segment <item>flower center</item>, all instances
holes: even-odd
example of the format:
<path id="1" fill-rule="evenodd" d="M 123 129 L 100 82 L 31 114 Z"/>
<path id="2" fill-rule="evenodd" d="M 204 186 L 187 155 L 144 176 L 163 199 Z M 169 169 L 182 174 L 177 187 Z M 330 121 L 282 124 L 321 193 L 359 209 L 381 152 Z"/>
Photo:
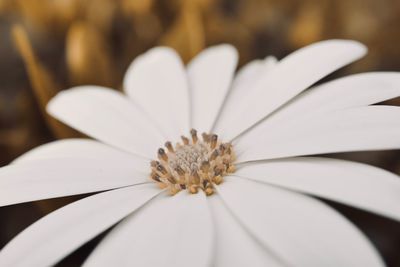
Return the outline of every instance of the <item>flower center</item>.
<path id="1" fill-rule="evenodd" d="M 235 167 L 233 163 L 235 158 L 231 143 L 222 143 L 216 134 L 212 134 L 202 133 L 202 140 L 198 138 L 196 129 L 190 130 L 191 139 L 184 136 L 181 137 L 183 143 L 177 143 L 174 147 L 170 141 L 165 143 L 166 150 L 162 148 L 158 149 L 158 161 L 151 161 L 151 179 L 157 182 L 161 188 L 167 188 L 170 192 L 173 195 L 182 190 L 187 190 L 191 193 L 196 193 L 201 189 L 208 195 L 214 194 L 214 185 L 222 183 L 224 175 L 235 172 Z"/>

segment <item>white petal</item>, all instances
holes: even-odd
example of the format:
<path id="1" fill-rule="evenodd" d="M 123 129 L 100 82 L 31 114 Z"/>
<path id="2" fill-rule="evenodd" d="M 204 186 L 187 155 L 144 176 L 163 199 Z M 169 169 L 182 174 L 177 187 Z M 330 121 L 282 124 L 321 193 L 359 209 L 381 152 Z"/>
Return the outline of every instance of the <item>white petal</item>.
<path id="1" fill-rule="evenodd" d="M 99 194 L 77 201 L 51 213 L 33 224 L 8 243 L 0 252 L 0 266 L 52 266 L 73 251 L 122 219 L 141 206 L 150 199 L 161 192 L 155 185 L 139 185 L 120 189 L 114 190 Z"/>
<path id="2" fill-rule="evenodd" d="M 259 125 L 258 125 L 250 131 L 263 131 L 267 132 L 272 127 L 274 127 L 273 123 L 286 123 L 290 120 L 308 116 L 314 116 L 326 112 L 342 109 L 369 105 L 377 103 L 400 96 L 400 73 L 392 72 L 372 72 L 352 75 L 319 85 L 299 95 L 289 103 L 273 114 Z M 238 138 L 246 138 L 245 134 Z"/>
<path id="3" fill-rule="evenodd" d="M 264 60 L 258 59 L 255 60 L 251 61 L 239 69 L 235 75 L 235 76 L 232 82 L 232 88 L 228 95 L 231 95 L 234 91 L 239 90 L 245 90 L 244 86 L 245 87 L 251 87 L 246 85 L 251 85 L 256 82 L 256 80 L 260 78 L 260 75 L 262 72 L 264 64 Z M 245 89 L 248 90 L 247 88 Z"/>
<path id="4" fill-rule="evenodd" d="M 136 213 L 127 218 L 107 235 L 85 262 L 84 266 L 94 266 L 98 267 L 105 266 L 154 266 L 161 267 L 165 266 L 184 267 L 188 266 L 199 267 L 210 266 L 212 253 L 212 230 L 211 219 L 204 194 L 189 195 L 184 191 L 173 197 L 164 195 L 155 199 Z"/>
<path id="5" fill-rule="evenodd" d="M 304 158 L 299 157 L 265 162 L 259 162 L 242 166 L 235 172 L 235 176 L 243 177 L 305 193 L 328 199 L 376 213 L 400 221 L 400 177 L 385 170 L 364 164 L 341 160 L 336 159 L 308 157 Z"/>
<path id="6" fill-rule="evenodd" d="M 38 200 L 93 192 L 112 189 L 137 184 L 149 182 L 146 174 L 137 170 L 131 160 L 120 160 L 111 162 L 107 160 L 79 159 L 73 159 L 54 159 L 34 160 L 23 163 L 15 164 L 0 168 L 0 206 L 4 206 L 19 203 Z"/>
<path id="7" fill-rule="evenodd" d="M 165 47 L 158 47 L 150 50 L 146 53 L 136 58 L 128 69 L 124 79 L 124 88 L 128 96 L 143 108 L 162 128 L 167 134 L 170 139 L 179 137 L 183 133 L 188 132 L 189 126 L 189 97 L 187 79 L 185 69 L 178 54 L 172 49 Z"/>
<path id="8" fill-rule="evenodd" d="M 251 232 L 264 244 L 292 266 L 384 266 L 377 252 L 363 234 L 345 218 L 334 210 L 320 201 L 304 195 L 256 182 L 232 177 L 217 188 L 218 192 L 226 204 Z"/>
<path id="9" fill-rule="evenodd" d="M 341 152 L 375 150 L 396 149 L 400 148 L 400 108 L 393 106 L 367 106 L 341 110 L 297 120 L 294 120 L 287 124 L 277 125 L 268 132 L 257 132 L 257 135 L 252 132 L 248 134 L 246 138 L 240 139 L 234 147 L 238 153 L 238 162 L 242 162 L 305 155 Z"/>
<path id="10" fill-rule="evenodd" d="M 131 165 L 136 167 L 137 170 L 145 172 L 149 167 L 149 160 L 133 155 L 133 154 L 118 150 L 112 147 L 90 139 L 80 139 L 66 139 L 54 141 L 37 147 L 22 155 L 13 161 L 13 163 L 22 163 L 34 160 L 53 159 L 57 158 L 61 160 L 71 158 L 76 159 L 80 158 L 85 159 L 96 159 L 114 161 L 125 160 L 132 160 Z"/>
<path id="11" fill-rule="evenodd" d="M 146 118 L 145 114 L 126 97 L 120 93 L 110 89 L 94 86 L 81 86 L 61 92 L 48 103 L 47 110 L 51 115 L 70 126 L 94 138 L 128 152 L 147 157 L 152 158 L 156 150 L 165 140 L 151 121 Z"/>
<path id="12" fill-rule="evenodd" d="M 218 267 L 240 267 L 245 266 L 251 263 L 251 267 L 278 266 L 285 266 L 284 264 L 280 263 L 278 259 L 253 237 L 232 215 L 218 196 L 215 195 L 208 198 L 210 202 L 210 209 L 212 212 L 213 220 L 215 227 L 216 243 L 213 266 Z"/>
<path id="13" fill-rule="evenodd" d="M 276 58 L 272 56 L 268 56 L 263 60 L 255 60 L 251 61 L 241 68 L 237 73 L 232 83 L 232 89 L 231 93 L 237 90 L 241 91 L 244 90 L 251 90 L 251 87 L 256 84 L 259 79 L 262 79 L 262 76 L 274 68 L 278 62 Z"/>
<path id="14" fill-rule="evenodd" d="M 358 59 L 366 53 L 366 47 L 357 42 L 345 40 L 329 40 L 313 44 L 298 50 L 283 59 L 255 85 L 254 92 L 241 100 L 246 104 L 246 108 L 242 109 L 238 112 L 239 117 L 231 117 L 228 124 L 230 128 L 224 128 L 229 139 L 234 138 L 267 116 L 301 92 L 322 78 L 336 70 Z"/>
<path id="15" fill-rule="evenodd" d="M 270 56 L 263 60 L 254 60 L 247 64 L 239 70 L 233 81 L 231 89 L 223 106 L 220 114 L 218 118 L 213 132 L 215 132 L 223 136 L 224 130 L 222 130 L 226 127 L 226 123 L 229 122 L 230 118 L 237 116 L 242 109 L 246 107 L 246 103 L 242 100 L 249 94 L 251 94 L 256 87 L 255 86 L 260 79 L 269 72 L 275 67 L 277 63 L 277 58 Z"/>
<path id="16" fill-rule="evenodd" d="M 192 127 L 202 132 L 207 132 L 211 130 L 227 94 L 234 74 L 238 58 L 237 52 L 234 47 L 227 45 L 218 45 L 204 50 L 191 61 L 188 65 L 188 70 L 189 82 L 191 89 L 191 93 L 192 114 L 191 118 L 192 122 Z"/>

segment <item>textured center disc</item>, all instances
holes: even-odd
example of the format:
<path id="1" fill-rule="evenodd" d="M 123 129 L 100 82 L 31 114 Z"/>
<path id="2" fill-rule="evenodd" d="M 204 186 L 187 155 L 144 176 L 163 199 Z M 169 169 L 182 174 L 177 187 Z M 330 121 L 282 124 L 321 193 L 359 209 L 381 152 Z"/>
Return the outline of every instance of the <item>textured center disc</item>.
<path id="1" fill-rule="evenodd" d="M 151 161 L 151 179 L 157 182 L 161 188 L 168 188 L 171 194 L 173 195 L 182 190 L 187 190 L 191 193 L 196 193 L 202 190 L 208 195 L 214 194 L 214 185 L 223 183 L 223 177 L 227 174 L 235 171 L 234 163 L 235 157 L 231 143 L 222 143 L 216 134 L 212 134 L 202 133 L 202 139 L 198 138 L 196 130 L 192 129 L 190 132 L 192 139 L 182 136 L 182 141 L 173 146 L 171 142 L 166 142 L 165 146 L 167 150 L 160 148 L 157 155 L 158 161 Z"/>

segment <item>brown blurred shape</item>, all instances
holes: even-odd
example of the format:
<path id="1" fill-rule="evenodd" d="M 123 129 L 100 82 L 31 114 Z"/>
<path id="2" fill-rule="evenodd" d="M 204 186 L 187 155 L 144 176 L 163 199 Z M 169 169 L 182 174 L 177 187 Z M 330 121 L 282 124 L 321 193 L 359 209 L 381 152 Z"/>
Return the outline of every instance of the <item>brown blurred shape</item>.
<path id="1" fill-rule="evenodd" d="M 67 138 L 76 135 L 71 129 L 57 121 L 46 113 L 46 105 L 51 98 L 56 95 L 60 87 L 53 79 L 45 67 L 43 66 L 34 53 L 26 32 L 21 25 L 14 25 L 12 29 L 12 33 L 15 44 L 24 61 L 32 86 L 34 93 L 39 104 L 40 109 L 49 127 L 57 138 Z"/>

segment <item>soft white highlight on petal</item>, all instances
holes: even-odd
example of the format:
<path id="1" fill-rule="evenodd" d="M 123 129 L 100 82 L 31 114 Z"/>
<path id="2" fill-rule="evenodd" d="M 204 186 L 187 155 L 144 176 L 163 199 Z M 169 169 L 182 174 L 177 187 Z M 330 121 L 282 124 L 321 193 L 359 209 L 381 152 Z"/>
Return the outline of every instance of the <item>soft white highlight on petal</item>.
<path id="1" fill-rule="evenodd" d="M 108 160 L 81 159 L 83 158 L 71 159 L 49 159 L 28 161 L 24 163 L 15 164 L 0 168 L 0 206 L 4 206 L 19 203 L 38 200 L 93 192 L 112 189 L 137 184 L 149 182 L 146 174 L 136 170 L 134 165 L 131 160 L 120 160 L 111 162 Z"/>
<path id="2" fill-rule="evenodd" d="M 215 230 L 215 238 L 216 246 L 215 248 L 213 266 L 218 267 L 241 267 L 249 265 L 251 262 L 251 267 L 280 266 L 286 266 L 280 263 L 277 259 L 244 228 L 240 224 L 233 216 L 222 201 L 216 194 L 208 198 L 209 202 L 209 206 L 212 213 Z"/>
<path id="3" fill-rule="evenodd" d="M 400 96 L 400 73 L 392 72 L 372 72 L 352 75 L 319 85 L 299 95 L 280 109 L 249 131 L 252 134 L 256 135 L 262 132 L 268 133 L 271 128 L 275 127 L 275 123 L 287 123 L 291 120 L 296 120 L 308 116 L 320 115 L 321 113 L 348 108 L 370 105 Z M 247 139 L 247 133 L 240 136 L 238 139 Z"/>
<path id="4" fill-rule="evenodd" d="M 328 199 L 376 213 L 396 220 L 400 221 L 400 177 L 385 170 L 364 164 L 335 159 L 306 157 L 293 158 L 247 164 L 239 168 L 234 175 L 278 186 Z"/>
<path id="5" fill-rule="evenodd" d="M 132 160 L 131 165 L 135 167 L 136 170 L 146 172 L 149 168 L 149 160 L 133 155 L 133 154 L 118 150 L 113 147 L 106 145 L 94 140 L 79 138 L 74 139 L 66 139 L 54 141 L 37 147 L 22 155 L 13 161 L 14 164 L 28 162 L 33 160 L 54 159 L 66 159 L 71 158 L 76 159 L 80 158 L 85 159 L 96 159 L 114 161 L 125 160 Z"/>
<path id="6" fill-rule="evenodd" d="M 231 84 L 236 66 L 238 58 L 236 49 L 230 45 L 225 44 L 208 48 L 204 50 L 191 61 L 188 65 L 188 72 L 192 109 L 191 123 L 192 127 L 202 132 L 206 132 L 210 131 L 212 126 L 215 121 L 227 94 Z"/>
<path id="7" fill-rule="evenodd" d="M 365 106 L 377 103 L 400 96 L 400 73 L 392 72 L 371 72 L 352 75 L 325 83 L 315 87 L 301 94 L 285 106 L 270 117 L 265 122 L 274 120 L 274 122 L 284 120 L 285 122 L 289 119 L 297 119 L 301 116 L 310 116 L 316 114 L 342 109 L 356 107 Z"/>
<path id="8" fill-rule="evenodd" d="M 248 90 L 252 90 L 253 85 L 255 85 L 260 78 L 268 72 L 273 69 L 274 66 L 278 63 L 277 59 L 273 56 L 268 56 L 262 60 L 254 60 L 248 63 L 241 68 L 239 70 L 233 80 L 232 85 L 232 91 L 229 93 L 237 93 L 236 90 L 240 91 L 245 90 L 248 92 Z"/>
<path id="9" fill-rule="evenodd" d="M 264 75 L 271 71 L 277 64 L 277 60 L 274 56 L 269 56 L 262 60 L 254 60 L 250 62 L 241 68 L 236 75 L 232 83 L 232 87 L 223 106 L 218 118 L 215 126 L 214 131 L 222 134 L 223 135 L 227 122 L 229 122 L 232 117 L 236 117 L 240 111 L 247 106 L 247 103 L 242 100 L 247 97 L 246 96 L 252 93 L 258 81 L 262 79 Z"/>
<path id="10" fill-rule="evenodd" d="M 353 225 L 341 215 L 331 208 L 323 203 L 310 197 L 271 186 L 239 178 L 228 178 L 224 185 L 218 187 L 218 192 L 226 204 L 257 238 L 292 266 L 385 266 L 377 252 L 363 234 Z"/>
<path id="11" fill-rule="evenodd" d="M 47 110 L 51 115 L 70 126 L 94 138 L 128 152 L 139 155 L 151 158 L 156 150 L 165 140 L 154 125 L 137 106 L 136 106 L 126 97 L 117 91 L 97 86 L 81 86 L 61 92 L 48 103 Z"/>
<path id="12" fill-rule="evenodd" d="M 84 266 L 94 266 L 98 267 L 105 266 L 154 266 L 161 267 L 165 266 L 184 267 L 188 266 L 199 267 L 209 266 L 211 264 L 213 232 L 210 215 L 204 194 L 190 195 L 184 191 L 172 197 L 164 195 L 157 198 L 134 214 L 127 218 L 107 235 L 85 262 Z"/>
<path id="13" fill-rule="evenodd" d="M 246 138 L 240 139 L 235 145 L 235 150 L 238 154 L 238 162 L 243 162 L 268 159 L 306 155 L 341 152 L 375 150 L 396 149 L 400 148 L 400 108 L 393 106 L 368 106 L 341 110 L 322 114 L 297 120 L 293 120 L 286 124 L 276 125 L 267 132 L 257 132 L 257 134 L 249 133 Z"/>
<path id="14" fill-rule="evenodd" d="M 241 100 L 247 104 L 246 108 L 238 111 L 239 117 L 231 117 L 228 124 L 229 128 L 223 127 L 227 132 L 226 137 L 230 139 L 237 137 L 241 133 L 267 116 L 301 92 L 322 78 L 336 70 L 362 57 L 366 52 L 366 47 L 358 42 L 346 40 L 329 40 L 313 44 L 298 50 L 281 60 L 274 68 L 258 81 L 252 93 Z"/>
<path id="15" fill-rule="evenodd" d="M 31 266 L 52 266 L 76 249 L 110 227 L 141 206 L 150 199 L 161 192 L 154 184 L 148 184 L 124 188 L 101 193 L 75 202 L 55 211 L 44 217 L 27 228 L 7 244 L 0 252 L 0 266 L 12 266 L 16 267 Z"/>
<path id="16" fill-rule="evenodd" d="M 190 118 L 188 85 L 185 68 L 179 56 L 173 49 L 165 47 L 156 47 L 136 58 L 128 69 L 124 79 L 124 88 L 127 95 L 142 107 L 161 127 L 166 133 L 169 139 L 177 138 L 183 133 L 188 132 L 189 128 L 189 116 Z"/>

